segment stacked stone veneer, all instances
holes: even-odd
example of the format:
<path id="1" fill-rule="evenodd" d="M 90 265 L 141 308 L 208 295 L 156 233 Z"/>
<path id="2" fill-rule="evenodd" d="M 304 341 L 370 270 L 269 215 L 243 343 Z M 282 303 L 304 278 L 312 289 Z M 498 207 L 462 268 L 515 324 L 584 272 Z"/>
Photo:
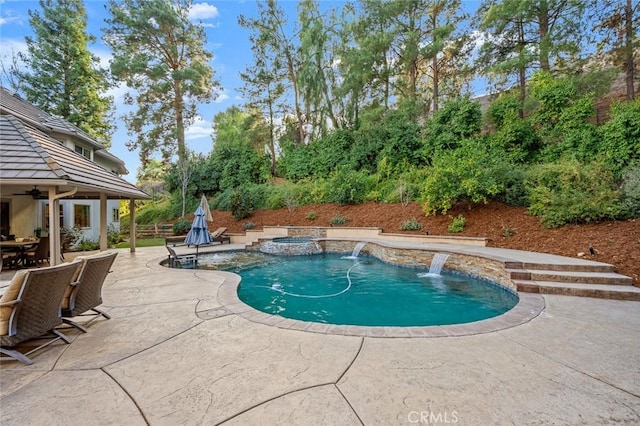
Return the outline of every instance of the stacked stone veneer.
<path id="1" fill-rule="evenodd" d="M 309 255 L 322 253 L 323 249 L 316 241 L 288 242 L 266 241 L 261 243 L 259 250 L 264 253 L 279 255 Z"/>
<path id="2" fill-rule="evenodd" d="M 444 266 L 444 269 L 469 275 L 494 282 L 516 291 L 516 285 L 511 281 L 509 273 L 505 269 L 505 263 L 501 261 L 452 252 L 440 251 L 450 255 Z M 428 268 L 433 257 L 437 252 L 429 251 L 417 248 L 396 248 L 368 241 L 359 253 L 367 254 L 377 258 L 384 262 L 411 267 L 419 267 Z M 351 253 L 358 241 L 332 240 L 323 240 L 319 242 L 325 252 Z"/>
<path id="3" fill-rule="evenodd" d="M 320 238 L 327 238 L 327 229 L 318 227 L 319 228 L 311 227 L 292 227 L 288 229 L 288 237 L 297 238 L 301 237 Z"/>

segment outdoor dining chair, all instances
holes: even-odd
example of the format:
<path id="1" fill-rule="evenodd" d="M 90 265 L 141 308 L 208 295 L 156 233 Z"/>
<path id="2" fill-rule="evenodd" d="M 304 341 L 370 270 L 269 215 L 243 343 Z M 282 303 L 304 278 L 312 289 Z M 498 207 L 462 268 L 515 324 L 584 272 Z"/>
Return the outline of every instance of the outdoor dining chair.
<path id="1" fill-rule="evenodd" d="M 77 274 L 77 278 L 70 283 L 62 299 L 62 310 L 63 322 L 72 326 L 85 333 L 88 332 L 86 328 L 94 321 L 102 316 L 106 319 L 112 318 L 97 307 L 103 303 L 102 298 L 102 288 L 111 267 L 117 255 L 115 252 L 111 253 L 106 252 L 88 256 L 81 256 L 75 259 L 74 263 L 80 263 L 80 268 Z M 84 316 L 92 316 L 90 320 L 80 324 L 70 319 L 74 317 L 81 317 Z"/>
<path id="2" fill-rule="evenodd" d="M 24 259 L 26 266 L 32 263 L 37 264 L 45 261 L 49 264 L 49 237 L 41 237 L 37 245 L 34 249 L 28 250 L 25 252 Z"/>
<path id="3" fill-rule="evenodd" d="M 60 308 L 63 295 L 79 265 L 75 263 L 66 263 L 59 265 L 38 269 L 20 270 L 14 276 L 10 284 L 0 298 L 0 353 L 28 365 L 34 363 L 28 356 L 34 352 L 45 347 L 58 340 L 62 340 L 67 344 L 72 342 L 66 336 L 55 328 L 63 323 Z M 38 338 L 46 338 L 46 342 L 24 353 L 14 348 L 19 344 L 28 340 Z"/>

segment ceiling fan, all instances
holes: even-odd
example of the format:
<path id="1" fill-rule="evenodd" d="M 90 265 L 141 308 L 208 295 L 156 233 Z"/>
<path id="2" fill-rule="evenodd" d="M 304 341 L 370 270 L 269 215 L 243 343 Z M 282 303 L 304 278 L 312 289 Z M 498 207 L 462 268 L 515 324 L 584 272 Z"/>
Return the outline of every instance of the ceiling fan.
<path id="1" fill-rule="evenodd" d="M 34 199 L 39 199 L 42 193 L 37 187 L 38 186 L 34 186 L 34 188 L 30 190 L 28 190 L 23 193 L 15 193 L 12 195 L 23 196 L 30 196 Z"/>

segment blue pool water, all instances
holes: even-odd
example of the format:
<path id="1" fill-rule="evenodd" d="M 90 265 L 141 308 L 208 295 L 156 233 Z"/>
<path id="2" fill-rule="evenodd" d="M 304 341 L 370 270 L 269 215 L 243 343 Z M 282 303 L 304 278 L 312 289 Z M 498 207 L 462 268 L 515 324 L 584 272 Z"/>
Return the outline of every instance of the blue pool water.
<path id="1" fill-rule="evenodd" d="M 309 256 L 276 256 L 260 255 L 260 260 L 252 261 L 241 267 L 236 263 L 216 267 L 238 273 L 242 278 L 238 291 L 239 298 L 245 303 L 263 312 L 297 320 L 344 325 L 385 326 L 425 326 L 467 323 L 497 316 L 511 309 L 519 301 L 516 294 L 498 285 L 469 277 L 444 272 L 442 276 L 425 276 L 429 268 L 417 269 L 390 265 L 368 256 L 348 260 L 333 253 Z"/>

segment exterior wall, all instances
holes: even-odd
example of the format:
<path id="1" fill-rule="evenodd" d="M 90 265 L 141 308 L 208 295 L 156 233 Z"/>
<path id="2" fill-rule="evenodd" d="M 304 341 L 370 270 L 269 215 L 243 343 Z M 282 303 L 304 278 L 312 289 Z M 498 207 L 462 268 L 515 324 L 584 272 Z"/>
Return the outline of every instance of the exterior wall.
<path id="1" fill-rule="evenodd" d="M 22 197 L 13 197 L 10 201 L 10 212 L 11 217 L 10 228 L 10 234 L 12 234 L 19 238 L 24 237 L 34 236 L 34 231 L 37 226 L 34 226 L 36 218 L 34 206 L 36 203 L 31 197 L 26 196 Z"/>
<path id="2" fill-rule="evenodd" d="M 100 200 L 85 200 L 75 199 L 73 200 L 60 200 L 60 205 L 63 206 L 63 222 L 62 226 L 66 228 L 72 228 L 75 222 L 74 205 L 84 205 L 90 207 L 90 227 L 82 228 L 83 238 L 94 241 L 98 241 L 100 236 Z M 38 203 L 37 213 L 33 219 L 33 228 L 42 228 L 44 236 L 48 231 L 45 227 L 44 221 L 45 207 L 49 202 L 42 201 Z M 120 200 L 107 200 L 107 227 L 113 227 L 119 230 L 120 228 L 119 217 L 117 222 L 113 220 L 113 209 L 119 209 L 120 204 Z"/>

